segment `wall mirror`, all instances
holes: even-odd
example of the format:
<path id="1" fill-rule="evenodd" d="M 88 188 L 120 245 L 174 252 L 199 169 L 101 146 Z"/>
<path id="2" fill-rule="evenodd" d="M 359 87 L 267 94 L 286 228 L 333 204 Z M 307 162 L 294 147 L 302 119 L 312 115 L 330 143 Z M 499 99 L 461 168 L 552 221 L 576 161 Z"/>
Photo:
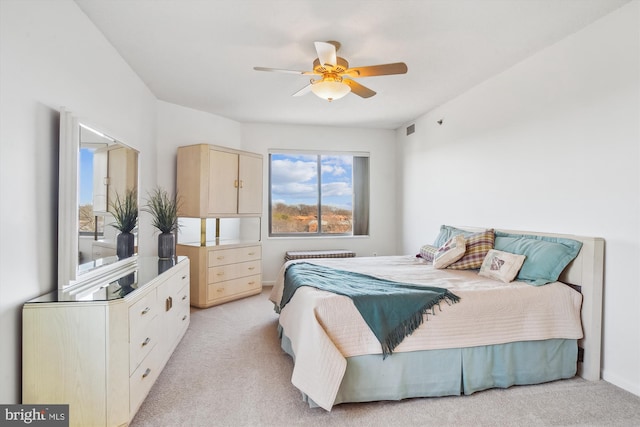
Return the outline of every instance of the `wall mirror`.
<path id="1" fill-rule="evenodd" d="M 138 191 L 138 151 L 83 122 L 64 109 L 61 113 L 60 129 L 58 252 L 58 288 L 63 289 L 78 283 L 90 281 L 111 274 L 125 266 L 135 262 L 135 256 L 127 259 L 119 259 L 116 255 L 116 237 L 119 231 L 110 225 L 114 223 L 112 206 L 116 196 L 122 199 L 127 191 Z"/>

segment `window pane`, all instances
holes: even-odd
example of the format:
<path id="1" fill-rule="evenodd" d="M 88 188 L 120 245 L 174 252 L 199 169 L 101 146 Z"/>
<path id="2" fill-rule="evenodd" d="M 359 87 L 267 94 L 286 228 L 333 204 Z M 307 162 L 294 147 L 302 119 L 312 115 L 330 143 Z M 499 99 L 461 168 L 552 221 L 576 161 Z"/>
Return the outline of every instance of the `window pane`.
<path id="1" fill-rule="evenodd" d="M 317 233 L 318 227 L 319 194 L 318 189 L 318 166 L 317 155 L 271 154 L 271 233 Z"/>
<path id="2" fill-rule="evenodd" d="M 321 220 L 321 233 L 338 234 L 352 234 L 353 202 L 353 179 L 352 170 L 353 156 L 342 155 L 340 156 L 321 156 Z"/>

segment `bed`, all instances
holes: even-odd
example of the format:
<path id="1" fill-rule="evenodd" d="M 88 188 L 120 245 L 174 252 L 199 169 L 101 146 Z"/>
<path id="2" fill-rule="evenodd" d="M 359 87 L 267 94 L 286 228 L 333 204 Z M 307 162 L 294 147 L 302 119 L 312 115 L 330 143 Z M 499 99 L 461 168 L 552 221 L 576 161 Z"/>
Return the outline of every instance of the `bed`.
<path id="1" fill-rule="evenodd" d="M 513 236 L 548 242 L 576 242 L 578 249 L 566 266 L 562 265 L 557 280 L 535 286 L 522 273 L 539 259 L 535 252 L 528 252 L 513 282 L 480 275 L 478 269 L 455 269 L 455 263 L 446 268 L 435 268 L 432 261 L 419 256 L 361 257 L 343 259 L 293 260 L 283 265 L 269 298 L 279 313 L 280 346 L 295 360 L 291 383 L 299 389 L 308 405 L 328 410 L 340 403 L 468 394 L 491 388 L 547 382 L 579 375 L 588 380 L 598 380 L 600 376 L 600 344 L 604 240 L 597 238 L 559 234 L 442 226 L 436 243 L 449 247 L 452 241 L 466 241 L 466 252 L 457 263 L 467 260 L 473 251 L 474 236 L 491 234 L 496 239 L 490 243 L 502 255 L 505 243 Z M 287 275 L 296 263 L 417 286 L 436 286 L 455 295 L 460 301 L 441 301 L 423 316 L 424 321 L 407 335 L 388 355 L 383 355 L 381 343 L 354 304 L 355 299 L 320 288 L 300 270 L 303 284 L 292 294 L 286 291 Z M 283 294 L 291 296 L 284 306 Z M 488 258 L 485 252 L 473 256 Z"/>

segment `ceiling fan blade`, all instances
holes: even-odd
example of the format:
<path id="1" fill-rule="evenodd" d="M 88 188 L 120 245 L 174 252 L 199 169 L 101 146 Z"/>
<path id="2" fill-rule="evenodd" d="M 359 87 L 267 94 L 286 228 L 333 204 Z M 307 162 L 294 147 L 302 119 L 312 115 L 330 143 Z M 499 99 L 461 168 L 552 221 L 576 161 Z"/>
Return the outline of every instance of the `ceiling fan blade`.
<path id="1" fill-rule="evenodd" d="M 280 69 L 264 67 L 254 67 L 254 70 L 258 71 L 277 72 L 293 74 L 304 75 L 311 75 L 318 74 L 312 71 L 301 71 L 284 69 Z"/>
<path id="2" fill-rule="evenodd" d="M 400 62 L 394 63 L 377 65 L 371 66 L 358 67 L 350 68 L 343 73 L 352 77 L 361 77 L 378 76 L 385 75 L 402 74 L 406 73 L 408 69 L 405 63 Z"/>
<path id="3" fill-rule="evenodd" d="M 376 95 L 376 92 L 364 86 L 353 80 L 349 79 L 343 79 L 342 82 L 347 85 L 351 88 L 351 92 L 363 98 L 368 98 Z"/>
<path id="4" fill-rule="evenodd" d="M 337 41 L 329 41 L 325 42 L 334 45 L 336 52 L 340 49 L 341 45 L 341 43 Z"/>
<path id="5" fill-rule="evenodd" d="M 319 60 L 322 65 L 328 64 L 332 66 L 336 66 L 337 62 L 336 46 L 334 44 L 327 42 L 314 42 L 318 57 Z"/>
<path id="6" fill-rule="evenodd" d="M 292 96 L 301 96 L 305 95 L 310 92 L 311 92 L 311 88 L 312 84 L 309 84 L 293 94 Z"/>

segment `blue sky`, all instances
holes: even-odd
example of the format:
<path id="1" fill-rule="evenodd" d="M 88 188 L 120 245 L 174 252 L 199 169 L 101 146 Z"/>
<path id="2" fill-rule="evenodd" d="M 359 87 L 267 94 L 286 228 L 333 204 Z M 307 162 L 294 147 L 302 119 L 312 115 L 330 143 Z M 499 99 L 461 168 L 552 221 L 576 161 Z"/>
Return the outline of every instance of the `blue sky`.
<path id="1" fill-rule="evenodd" d="M 290 205 L 305 204 L 317 205 L 317 155 L 312 155 L 271 154 L 271 170 L 272 204 L 282 202 Z M 352 156 L 341 156 L 321 155 L 323 205 L 329 205 L 352 209 Z"/>
<path id="2" fill-rule="evenodd" d="M 79 178 L 79 205 L 93 204 L 93 149 L 82 148 L 80 149 Z"/>

